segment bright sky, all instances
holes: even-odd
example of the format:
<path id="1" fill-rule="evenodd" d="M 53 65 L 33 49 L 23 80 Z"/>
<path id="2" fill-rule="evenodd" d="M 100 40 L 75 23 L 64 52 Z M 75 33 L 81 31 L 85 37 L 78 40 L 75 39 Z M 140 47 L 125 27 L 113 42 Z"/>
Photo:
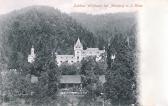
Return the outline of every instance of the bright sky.
<path id="1" fill-rule="evenodd" d="M 54 7 L 59 9 L 64 12 L 68 13 L 73 12 L 82 12 L 96 14 L 106 13 L 119 12 L 126 12 L 135 11 L 140 7 L 120 7 L 123 6 L 129 5 L 141 4 L 142 6 L 142 0 L 103 0 L 103 3 L 102 0 L 0 0 L 0 14 L 4 14 L 9 12 L 15 10 L 25 7 L 35 5 L 45 5 Z M 96 5 L 101 5 L 101 7 L 97 7 L 93 6 L 92 7 L 88 7 L 89 4 Z M 77 6 L 81 5 L 85 5 L 85 7 L 74 7 L 75 4 Z M 104 7 L 103 5 L 108 5 L 108 7 Z M 117 4 L 117 8 L 116 6 Z M 114 6 L 111 6 L 112 5 Z"/>

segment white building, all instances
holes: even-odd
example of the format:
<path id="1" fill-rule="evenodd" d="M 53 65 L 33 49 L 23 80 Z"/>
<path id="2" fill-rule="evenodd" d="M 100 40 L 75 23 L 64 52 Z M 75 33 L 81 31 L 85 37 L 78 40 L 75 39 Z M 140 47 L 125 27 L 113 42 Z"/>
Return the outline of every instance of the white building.
<path id="1" fill-rule="evenodd" d="M 74 54 L 72 55 L 59 55 L 56 53 L 55 52 L 56 58 L 56 63 L 57 61 L 58 65 L 62 65 L 60 64 L 67 62 L 65 63 L 72 64 L 78 62 L 79 62 L 85 57 L 92 56 L 96 56 L 96 61 L 100 60 L 101 58 L 100 54 L 101 55 L 103 53 L 105 53 L 105 50 L 100 50 L 97 48 L 88 48 L 85 50 L 83 49 L 83 45 L 81 43 L 79 37 L 75 45 L 74 46 Z M 31 53 L 32 54 L 28 55 L 28 62 L 30 63 L 34 62 L 36 56 L 34 52 L 34 48 L 33 45 L 31 49 Z"/>
<path id="2" fill-rule="evenodd" d="M 105 53 L 105 50 L 100 50 L 97 48 L 88 48 L 85 50 L 83 49 L 83 45 L 81 43 L 79 37 L 75 45 L 74 46 L 74 54 L 72 55 L 58 55 L 56 52 L 56 60 L 58 64 L 59 65 L 60 65 L 65 62 L 69 63 L 67 64 L 72 64 L 78 62 L 79 62 L 85 57 L 92 56 L 96 56 L 96 61 L 100 60 L 101 59 L 100 55 L 103 53 Z"/>

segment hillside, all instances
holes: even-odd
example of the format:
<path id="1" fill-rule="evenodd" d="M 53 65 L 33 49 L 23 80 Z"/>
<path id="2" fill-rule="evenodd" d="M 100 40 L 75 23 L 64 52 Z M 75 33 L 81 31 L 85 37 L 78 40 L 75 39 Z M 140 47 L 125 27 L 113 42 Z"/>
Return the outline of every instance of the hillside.
<path id="1" fill-rule="evenodd" d="M 102 50 L 106 44 L 111 36 L 119 35 L 120 33 L 125 36 L 131 36 L 133 31 L 135 31 L 136 22 L 136 18 L 134 13 L 120 13 L 112 14 L 94 15 L 79 13 L 73 13 L 68 15 L 64 13 L 62 13 L 58 10 L 51 7 L 43 6 L 32 6 L 30 7 L 24 8 L 10 13 L 5 15 L 0 15 L 0 40 L 1 56 L 2 60 L 8 61 L 8 63 L 12 66 L 18 62 L 22 63 L 23 61 L 27 61 L 27 57 L 30 52 L 31 45 L 34 45 L 36 54 L 39 55 L 48 55 L 52 53 L 50 52 L 56 51 L 60 54 L 73 54 L 73 46 L 79 36 L 84 47 L 84 48 L 89 47 L 98 47 Z"/>
<path id="2" fill-rule="evenodd" d="M 92 33 L 87 30 L 77 23 L 76 21 L 66 14 L 62 13 L 58 10 L 55 9 L 51 7 L 39 6 L 33 6 L 31 7 L 23 8 L 23 9 L 11 12 L 11 13 L 4 15 L 0 17 L 0 37 L 3 42 L 2 46 L 3 46 L 4 50 L 2 55 L 4 55 L 9 59 L 7 59 L 10 65 L 15 64 L 19 61 L 27 61 L 27 57 L 30 52 L 30 49 L 32 45 L 34 45 L 36 54 L 39 55 L 46 55 L 50 54 L 53 50 L 58 52 L 60 54 L 72 54 L 73 52 L 73 47 L 78 37 L 80 38 L 85 48 L 87 47 L 91 47 L 95 46 L 95 38 L 94 38 Z"/>
<path id="3" fill-rule="evenodd" d="M 86 28 L 93 33 L 95 37 L 97 37 L 98 42 L 96 42 L 100 45 L 99 48 L 103 48 L 102 47 L 101 45 L 107 43 L 109 39 L 112 35 L 113 36 L 120 34 L 123 34 L 125 36 L 131 36 L 131 31 L 135 31 L 137 23 L 136 18 L 136 13 L 118 13 L 108 14 L 94 15 L 82 13 L 72 13 L 69 15 L 84 27 Z"/>
<path id="4" fill-rule="evenodd" d="M 88 29 L 92 32 L 96 34 L 97 32 L 102 31 L 107 31 L 111 33 L 115 31 L 116 30 L 120 32 L 125 32 L 131 29 L 132 26 L 136 24 L 136 13 L 115 13 L 98 15 L 94 15 L 82 13 L 72 13 L 69 15 L 73 17 L 71 18 L 73 18 L 78 22 L 82 24 L 82 26 L 86 27 Z"/>

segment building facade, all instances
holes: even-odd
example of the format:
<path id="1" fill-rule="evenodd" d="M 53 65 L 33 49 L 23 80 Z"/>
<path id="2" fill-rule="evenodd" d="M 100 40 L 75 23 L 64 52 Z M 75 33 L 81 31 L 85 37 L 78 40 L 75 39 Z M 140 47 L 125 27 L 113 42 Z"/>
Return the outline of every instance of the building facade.
<path id="1" fill-rule="evenodd" d="M 59 67 L 62 63 L 66 63 L 71 64 L 79 62 L 84 58 L 90 56 L 96 56 L 96 61 L 99 61 L 101 58 L 101 54 L 105 53 L 105 50 L 100 50 L 97 48 L 87 48 L 85 51 L 83 48 L 82 42 L 81 44 L 79 37 L 77 40 L 77 41 L 74 46 L 74 54 L 72 55 L 59 55 L 56 53 L 55 52 L 56 58 L 55 62 L 56 61 Z M 34 48 L 33 45 L 31 49 L 31 53 L 32 54 L 28 55 L 28 62 L 30 63 L 34 62 L 34 61 L 36 57 L 35 50 L 34 52 Z"/>
<path id="2" fill-rule="evenodd" d="M 90 56 L 96 56 L 96 61 L 100 60 L 101 58 L 101 54 L 105 53 L 105 50 L 100 50 L 97 48 L 87 48 L 85 51 L 83 48 L 82 42 L 81 44 L 79 37 L 75 45 L 74 46 L 74 54 L 72 55 L 58 55 L 56 52 L 56 60 L 58 64 L 58 65 L 62 65 L 60 64 L 67 62 L 65 63 L 71 64 L 79 62 L 84 58 Z"/>

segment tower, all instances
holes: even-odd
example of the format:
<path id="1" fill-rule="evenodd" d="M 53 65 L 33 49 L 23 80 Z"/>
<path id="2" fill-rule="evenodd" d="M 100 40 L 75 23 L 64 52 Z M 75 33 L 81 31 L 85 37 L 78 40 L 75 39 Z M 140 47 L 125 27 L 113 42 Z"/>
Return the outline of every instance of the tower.
<path id="1" fill-rule="evenodd" d="M 34 48 L 33 44 L 31 50 L 31 55 L 35 55 Z"/>
<path id="2" fill-rule="evenodd" d="M 28 61 L 29 63 L 33 63 L 35 59 L 36 56 L 34 51 L 34 47 L 33 45 L 31 49 L 31 53 L 32 54 L 28 55 Z"/>
<path id="3" fill-rule="evenodd" d="M 81 43 L 79 37 L 75 45 L 74 46 L 75 57 L 77 62 L 81 61 L 82 60 L 82 56 L 83 46 Z"/>

